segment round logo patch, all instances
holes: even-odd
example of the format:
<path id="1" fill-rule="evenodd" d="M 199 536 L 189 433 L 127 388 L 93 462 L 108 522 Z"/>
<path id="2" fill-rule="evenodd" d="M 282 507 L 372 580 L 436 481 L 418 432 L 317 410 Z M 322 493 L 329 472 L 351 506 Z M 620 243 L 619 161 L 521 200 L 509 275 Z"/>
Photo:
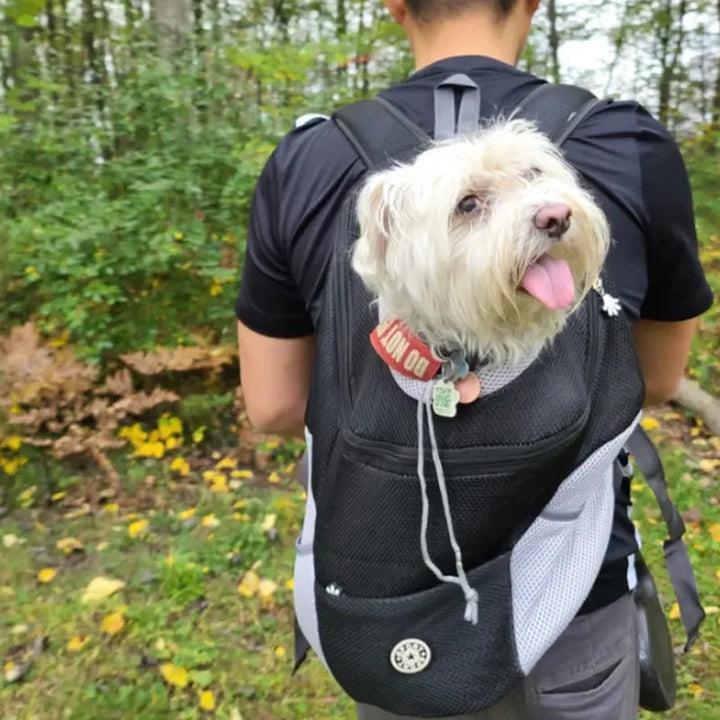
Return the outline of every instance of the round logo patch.
<path id="1" fill-rule="evenodd" d="M 429 647 L 424 641 L 417 639 L 407 639 L 400 642 L 393 648 L 390 658 L 392 666 L 399 672 L 405 674 L 414 674 L 424 671 L 430 663 L 431 659 L 431 652 Z"/>

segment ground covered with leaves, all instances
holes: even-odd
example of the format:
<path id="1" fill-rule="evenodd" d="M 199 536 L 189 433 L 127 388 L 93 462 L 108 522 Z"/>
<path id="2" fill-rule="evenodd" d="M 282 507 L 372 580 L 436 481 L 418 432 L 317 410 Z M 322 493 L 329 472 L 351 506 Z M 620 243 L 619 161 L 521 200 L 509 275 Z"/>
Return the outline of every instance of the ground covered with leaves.
<path id="1" fill-rule="evenodd" d="M 90 720 L 118 718 L 217 718 L 253 720 L 353 718 L 352 706 L 314 657 L 293 677 L 292 584 L 293 544 L 301 523 L 304 495 L 295 478 L 294 450 L 271 441 L 264 449 L 264 470 L 242 468 L 235 453 L 173 453 L 172 459 L 137 456 L 155 429 L 137 424 L 126 431 L 135 447 L 123 471 L 123 493 L 106 490 L 92 508 L 78 492 L 57 492 L 49 504 L 37 502 L 33 485 L 22 493 L 21 507 L 0 520 L 0 656 L 3 666 L 0 700 L 3 720 Z M 720 704 L 720 507 L 719 499 L 720 441 L 704 432 L 703 426 L 668 407 L 645 422 L 662 447 L 674 498 L 685 512 L 690 550 L 708 615 L 701 641 L 679 661 L 679 703 L 666 717 L 673 719 L 715 720 Z M 661 585 L 676 644 L 682 644 L 682 628 L 661 560 L 664 528 L 647 486 L 638 478 L 633 487 L 637 505 L 635 517 L 645 542 L 645 551 Z M 176 451 L 180 420 L 165 417 L 163 439 L 154 440 Z"/>

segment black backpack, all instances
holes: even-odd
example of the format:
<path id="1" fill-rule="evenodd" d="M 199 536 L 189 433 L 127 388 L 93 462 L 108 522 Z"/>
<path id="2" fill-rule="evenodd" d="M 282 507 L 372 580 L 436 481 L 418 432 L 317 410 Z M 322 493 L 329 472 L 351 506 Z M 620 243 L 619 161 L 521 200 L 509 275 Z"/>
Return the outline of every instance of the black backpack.
<path id="1" fill-rule="evenodd" d="M 470 405 L 460 407 L 455 419 L 431 418 L 431 410 L 402 393 L 367 338 L 378 323 L 377 310 L 349 263 L 349 250 L 359 234 L 351 195 L 338 217 L 333 257 L 328 271 L 307 420 L 309 482 L 307 511 L 296 558 L 295 601 L 299 631 L 350 697 L 400 715 L 442 717 L 473 713 L 491 707 L 528 673 L 575 616 L 598 574 L 610 535 L 619 465 L 616 459 L 638 426 L 645 391 L 627 320 L 608 310 L 608 279 L 585 299 L 553 344 L 515 378 L 490 378 L 498 387 Z M 370 171 L 414 156 L 429 139 L 390 104 L 376 98 L 343 108 L 333 117 Z M 599 100 L 578 88 L 543 86 L 523 102 L 514 115 L 534 120 L 559 146 Z"/>

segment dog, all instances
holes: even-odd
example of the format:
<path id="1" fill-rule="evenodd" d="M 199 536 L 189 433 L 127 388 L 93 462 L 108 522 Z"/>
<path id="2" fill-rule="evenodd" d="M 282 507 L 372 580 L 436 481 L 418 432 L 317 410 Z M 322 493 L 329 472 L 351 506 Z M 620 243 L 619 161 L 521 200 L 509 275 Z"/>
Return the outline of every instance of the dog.
<path id="1" fill-rule="evenodd" d="M 610 246 L 610 232 L 604 213 L 579 183 L 578 178 L 555 145 L 530 122 L 513 119 L 494 122 L 479 132 L 432 144 L 411 162 L 370 174 L 359 191 L 356 208 L 360 234 L 352 250 L 351 266 L 379 302 L 381 316 L 400 320 L 440 358 L 457 348 L 488 366 L 514 365 L 530 354 L 538 354 L 560 330 L 596 282 Z"/>

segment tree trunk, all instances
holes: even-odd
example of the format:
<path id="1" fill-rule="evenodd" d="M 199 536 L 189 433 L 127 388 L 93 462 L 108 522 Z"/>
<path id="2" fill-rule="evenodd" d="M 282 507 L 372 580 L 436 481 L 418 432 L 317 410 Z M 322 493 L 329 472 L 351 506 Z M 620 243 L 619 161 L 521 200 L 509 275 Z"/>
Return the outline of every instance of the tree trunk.
<path id="1" fill-rule="evenodd" d="M 191 33 L 191 7 L 190 0 L 153 0 L 152 6 L 154 10 L 154 20 L 159 32 L 161 51 L 166 55 L 174 55 L 186 45 Z"/>
<path id="2" fill-rule="evenodd" d="M 720 53 L 718 53 L 716 65 L 717 65 L 713 100 L 712 107 L 712 126 L 715 131 L 720 130 Z M 717 14 L 718 28 L 720 34 L 720 0 L 717 0 L 716 10 Z M 715 142 L 713 145 L 716 146 Z"/>
<path id="3" fill-rule="evenodd" d="M 549 24 L 549 33 L 548 38 L 550 51 L 551 71 L 551 75 L 552 81 L 556 84 L 560 83 L 561 79 L 559 56 L 559 48 L 560 42 L 557 21 L 557 13 L 556 0 L 548 0 L 547 5 L 547 13 Z"/>
<path id="4" fill-rule="evenodd" d="M 671 0 L 665 0 L 665 4 L 657 18 L 658 36 L 660 51 L 660 59 L 661 71 L 659 81 L 659 101 L 658 118 L 662 124 L 669 127 L 671 119 L 672 91 L 685 35 L 684 23 L 687 12 L 687 0 L 680 0 L 676 11 Z"/>
<path id="5" fill-rule="evenodd" d="M 347 17 L 345 0 L 337 0 L 336 29 L 336 37 L 339 39 L 346 35 L 347 31 Z"/>
<path id="6" fill-rule="evenodd" d="M 63 62 L 65 75 L 71 98 L 75 98 L 76 84 L 74 66 L 72 37 L 67 7 L 67 0 L 60 0 L 60 7 L 61 11 L 60 20 L 60 25 L 62 29 Z"/>

